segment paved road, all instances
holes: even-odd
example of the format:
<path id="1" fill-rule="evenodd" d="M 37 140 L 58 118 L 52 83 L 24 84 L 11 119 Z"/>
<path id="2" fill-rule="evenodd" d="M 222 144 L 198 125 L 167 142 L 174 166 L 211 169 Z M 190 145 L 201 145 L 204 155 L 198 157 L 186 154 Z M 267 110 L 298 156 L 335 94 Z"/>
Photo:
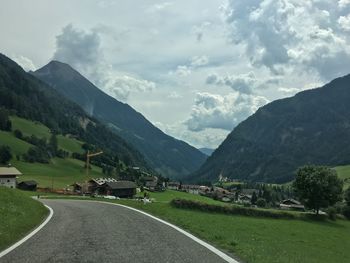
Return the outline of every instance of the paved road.
<path id="1" fill-rule="evenodd" d="M 0 262 L 75 262 L 134 262 L 138 263 L 145 262 L 160 263 L 171 262 L 183 262 L 220 263 L 225 261 L 209 250 L 168 226 L 142 214 L 123 207 L 91 202 L 66 200 L 47 200 L 42 201 L 54 209 L 54 216 L 48 224 L 34 236 L 23 244 L 2 258 Z"/>

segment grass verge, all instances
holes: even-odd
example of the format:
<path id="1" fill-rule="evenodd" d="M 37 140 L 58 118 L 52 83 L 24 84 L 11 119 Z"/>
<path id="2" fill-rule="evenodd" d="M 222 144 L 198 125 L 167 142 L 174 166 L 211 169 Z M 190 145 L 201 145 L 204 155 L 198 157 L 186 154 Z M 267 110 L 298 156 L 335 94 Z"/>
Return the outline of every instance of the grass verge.
<path id="1" fill-rule="evenodd" d="M 165 191 L 167 192 L 154 194 L 152 197 L 164 194 L 164 199 L 159 202 L 149 204 L 145 204 L 132 200 L 125 200 L 111 201 L 104 199 L 85 198 L 85 200 L 100 200 L 119 203 L 125 205 L 141 210 L 165 220 L 186 230 L 198 237 L 212 244 L 241 258 L 243 262 L 260 262 L 265 263 L 269 262 L 308 263 L 338 262 L 341 263 L 350 262 L 350 239 L 349 235 L 350 229 L 350 221 L 341 220 L 335 221 L 315 221 L 307 219 L 302 220 L 296 219 L 282 219 L 223 214 L 186 209 L 181 209 L 171 206 L 169 201 L 165 201 L 172 195 L 178 195 L 172 191 Z M 187 194 L 187 199 L 196 195 Z"/>
<path id="2" fill-rule="evenodd" d="M 5 249 L 28 233 L 45 219 L 48 213 L 48 209 L 41 203 L 32 199 L 26 194 L 18 190 L 0 187 L 0 251 Z"/>

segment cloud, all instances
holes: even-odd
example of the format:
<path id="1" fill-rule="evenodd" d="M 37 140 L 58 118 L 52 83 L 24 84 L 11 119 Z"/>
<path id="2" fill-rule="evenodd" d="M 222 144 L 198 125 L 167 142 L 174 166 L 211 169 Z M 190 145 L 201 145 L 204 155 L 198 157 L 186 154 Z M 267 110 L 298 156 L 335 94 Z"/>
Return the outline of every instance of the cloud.
<path id="1" fill-rule="evenodd" d="M 182 98 L 182 95 L 181 95 L 175 91 L 172 91 L 167 97 L 167 98 L 174 99 L 178 99 Z"/>
<path id="2" fill-rule="evenodd" d="M 258 79 L 253 72 L 246 73 L 248 74 L 232 75 L 220 76 L 215 73 L 209 74 L 206 79 L 206 84 L 212 85 L 223 86 L 228 86 L 233 90 L 240 93 L 245 94 L 250 94 L 255 93 L 256 90 L 266 88 L 272 84 L 278 84 L 279 80 L 278 78 L 271 78 L 267 80 Z"/>
<path id="3" fill-rule="evenodd" d="M 209 62 L 209 58 L 207 56 L 203 55 L 201 56 L 195 56 L 191 58 L 190 66 L 191 65 L 193 67 L 199 67 L 207 65 Z"/>
<path id="4" fill-rule="evenodd" d="M 268 103 L 267 99 L 261 96 L 256 96 L 244 94 L 240 94 L 236 92 L 224 96 L 217 94 L 213 94 L 205 92 L 198 93 L 189 119 L 185 123 L 190 131 L 194 131 L 195 132 L 204 130 L 209 128 L 220 129 L 231 131 L 238 124 L 256 111 L 260 107 Z"/>
<path id="5" fill-rule="evenodd" d="M 35 71 L 37 68 L 34 64 L 32 60 L 24 56 L 20 55 L 15 55 L 11 57 L 13 58 L 12 59 L 18 64 L 26 71 Z"/>
<path id="6" fill-rule="evenodd" d="M 206 21 L 202 23 L 199 26 L 197 25 L 192 28 L 192 32 L 193 32 L 196 38 L 196 40 L 198 43 L 202 41 L 204 34 L 204 33 L 208 27 L 212 25 L 212 23 L 208 21 Z"/>
<path id="7" fill-rule="evenodd" d="M 176 75 L 183 77 L 189 76 L 191 73 L 191 68 L 187 67 L 189 66 L 184 65 L 181 65 L 177 66 L 177 68 L 175 72 Z"/>
<path id="8" fill-rule="evenodd" d="M 164 132 L 174 137 L 191 143 L 195 147 L 199 148 L 204 147 L 215 149 L 226 138 L 230 131 L 226 130 L 208 128 L 204 130 L 194 132 L 189 130 L 186 125 L 182 122 L 178 122 L 171 124 L 166 124 L 159 122 L 153 124 Z"/>
<path id="9" fill-rule="evenodd" d="M 350 5 L 350 0 L 339 0 L 338 3 L 339 8 L 341 8 L 341 9 L 349 5 Z"/>
<path id="10" fill-rule="evenodd" d="M 105 91 L 105 92 L 119 100 L 126 101 L 132 92 L 146 92 L 154 90 L 157 86 L 154 82 L 140 78 L 140 77 L 115 70 L 112 65 L 107 62 L 104 57 L 104 52 L 102 48 L 102 43 L 101 34 L 107 32 L 105 27 L 102 26 L 95 28 L 88 32 L 75 28 L 70 24 L 63 28 L 62 33 L 56 37 L 56 50 L 53 57 L 55 59 L 69 64 L 80 72 L 101 89 Z"/>
<path id="11" fill-rule="evenodd" d="M 236 45 L 240 45 L 245 48 L 245 53 L 252 66 L 256 68 L 267 67 L 274 75 L 284 75 L 288 68 L 293 68 L 297 76 L 297 72 L 308 71 L 312 74 L 318 74 L 322 79 L 327 80 L 346 74 L 350 63 L 335 63 L 341 55 L 345 61 L 350 61 L 350 54 L 348 28 L 348 17 L 342 16 L 340 10 L 334 4 L 334 0 L 311 1 L 285 0 L 263 0 L 239 1 L 229 0 L 227 5 L 222 9 L 228 29 L 230 41 Z M 348 5 L 349 1 L 342 0 L 337 3 L 342 8 Z"/>
<path id="12" fill-rule="evenodd" d="M 350 31 L 350 15 L 346 16 L 340 16 L 338 20 L 338 22 L 341 28 L 346 31 Z"/>

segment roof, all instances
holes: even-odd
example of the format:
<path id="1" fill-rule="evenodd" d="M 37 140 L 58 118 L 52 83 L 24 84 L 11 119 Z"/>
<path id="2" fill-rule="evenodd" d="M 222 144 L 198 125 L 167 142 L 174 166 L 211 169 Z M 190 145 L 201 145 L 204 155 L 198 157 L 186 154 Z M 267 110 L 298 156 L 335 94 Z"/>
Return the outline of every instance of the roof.
<path id="1" fill-rule="evenodd" d="M 103 185 L 104 183 L 113 182 L 117 182 L 117 180 L 113 178 L 94 178 L 89 181 L 92 181 L 99 185 Z"/>
<path id="2" fill-rule="evenodd" d="M 19 183 L 20 184 L 18 185 L 23 184 L 30 186 L 36 186 L 37 184 L 37 182 L 33 180 L 29 180 L 27 181 L 23 181 Z"/>
<path id="3" fill-rule="evenodd" d="M 118 181 L 116 182 L 108 182 L 103 185 L 105 185 L 110 188 L 113 189 L 124 189 L 137 188 L 137 186 L 134 182 L 130 181 Z"/>
<path id="4" fill-rule="evenodd" d="M 22 173 L 18 171 L 15 167 L 0 167 L 0 176 L 11 176 L 22 175 Z"/>

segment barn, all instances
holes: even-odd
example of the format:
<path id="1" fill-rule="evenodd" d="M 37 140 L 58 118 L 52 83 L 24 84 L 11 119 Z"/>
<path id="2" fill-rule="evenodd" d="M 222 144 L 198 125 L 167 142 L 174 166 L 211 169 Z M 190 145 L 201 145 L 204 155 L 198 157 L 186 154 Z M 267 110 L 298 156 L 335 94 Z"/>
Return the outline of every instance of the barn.
<path id="1" fill-rule="evenodd" d="M 3 186 L 11 188 L 16 188 L 16 180 L 17 176 L 22 175 L 15 167 L 0 167 L 0 186 Z"/>
<path id="2" fill-rule="evenodd" d="M 107 182 L 100 186 L 99 192 L 102 194 L 111 195 L 124 198 L 132 197 L 136 194 L 136 190 L 137 186 L 134 182 L 130 181 L 118 181 L 116 182 Z"/>

